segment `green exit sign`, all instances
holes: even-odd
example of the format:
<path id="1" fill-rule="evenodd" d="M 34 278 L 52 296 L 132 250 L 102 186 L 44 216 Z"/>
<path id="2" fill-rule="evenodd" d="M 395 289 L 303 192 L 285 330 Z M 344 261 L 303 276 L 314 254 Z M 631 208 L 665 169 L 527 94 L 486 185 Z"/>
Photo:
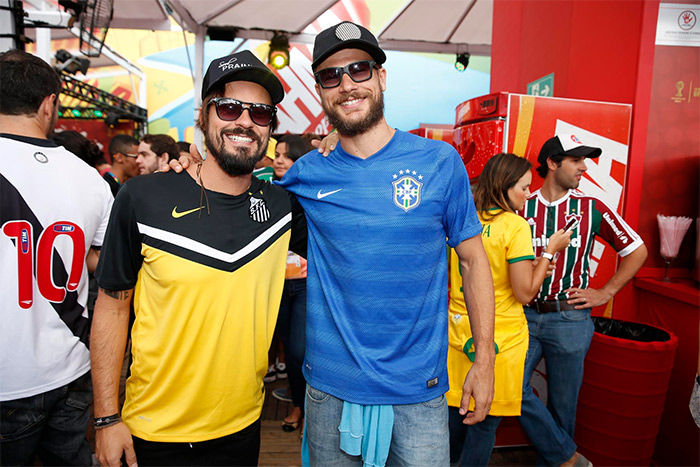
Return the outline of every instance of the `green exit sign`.
<path id="1" fill-rule="evenodd" d="M 553 89 L 554 73 L 550 73 L 552 74 L 547 75 L 532 82 L 527 85 L 527 94 L 530 95 L 552 97 L 553 95 Z"/>

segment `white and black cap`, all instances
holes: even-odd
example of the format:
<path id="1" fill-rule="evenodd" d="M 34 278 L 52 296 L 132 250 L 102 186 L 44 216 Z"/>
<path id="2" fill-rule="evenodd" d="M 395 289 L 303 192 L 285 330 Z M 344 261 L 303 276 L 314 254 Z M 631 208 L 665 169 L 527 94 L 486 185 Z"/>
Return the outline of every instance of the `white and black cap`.
<path id="1" fill-rule="evenodd" d="M 315 39 L 313 53 L 312 69 L 315 71 L 317 66 L 334 53 L 340 50 L 350 48 L 363 50 L 372 56 L 373 60 L 379 65 L 383 64 L 386 60 L 386 56 L 383 50 L 379 47 L 377 39 L 369 30 L 362 26 L 348 21 L 345 21 L 326 29 L 318 34 Z"/>
<path id="2" fill-rule="evenodd" d="M 589 158 L 598 158 L 602 153 L 601 148 L 592 147 L 583 145 L 581 141 L 573 134 L 568 135 L 555 136 L 547 140 L 543 145 L 538 156 L 538 162 L 543 165 L 546 164 L 547 159 L 558 155 Z"/>

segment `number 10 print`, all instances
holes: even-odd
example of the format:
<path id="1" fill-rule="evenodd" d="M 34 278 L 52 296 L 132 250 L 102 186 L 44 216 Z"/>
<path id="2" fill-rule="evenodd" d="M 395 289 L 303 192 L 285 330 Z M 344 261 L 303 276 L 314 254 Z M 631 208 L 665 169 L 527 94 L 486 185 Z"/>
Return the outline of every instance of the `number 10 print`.
<path id="1" fill-rule="evenodd" d="M 8 237 L 13 239 L 17 249 L 17 262 L 18 266 L 17 277 L 19 306 L 23 309 L 30 309 L 33 303 L 34 268 L 39 293 L 47 300 L 51 302 L 60 303 L 65 299 L 67 293 L 77 290 L 82 274 L 85 260 L 85 248 L 84 233 L 79 226 L 71 222 L 62 221 L 51 224 L 38 237 L 36 250 L 33 244 L 32 226 L 29 222 L 20 220 L 6 222 L 2 228 L 2 232 Z M 52 274 L 54 246 L 56 239 L 61 236 L 67 236 L 71 239 L 73 246 L 73 253 L 69 277 L 65 287 L 54 284 Z"/>

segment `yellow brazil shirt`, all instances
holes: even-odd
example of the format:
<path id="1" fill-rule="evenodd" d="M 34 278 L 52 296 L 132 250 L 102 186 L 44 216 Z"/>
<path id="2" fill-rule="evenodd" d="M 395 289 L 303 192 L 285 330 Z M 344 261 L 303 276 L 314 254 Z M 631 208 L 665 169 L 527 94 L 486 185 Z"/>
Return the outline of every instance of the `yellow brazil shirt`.
<path id="1" fill-rule="evenodd" d="M 498 347 L 495 372 L 495 395 L 490 415 L 520 415 L 524 361 L 528 344 L 528 335 L 527 324 L 522 305 L 516 300 L 511 287 L 509 265 L 519 261 L 534 259 L 530 228 L 524 219 L 512 212 L 504 212 L 494 218 L 486 218 L 480 213 L 482 224 L 482 240 L 490 263 L 495 291 L 495 341 Z M 449 405 L 456 407 L 460 405 L 464 379 L 472 363 L 464 352 L 463 347 L 471 337 L 469 318 L 462 292 L 462 278 L 457 255 L 453 249 L 450 253 L 450 279 L 451 289 L 449 305 L 449 328 L 448 369 L 450 381 L 450 389 L 446 395 Z"/>

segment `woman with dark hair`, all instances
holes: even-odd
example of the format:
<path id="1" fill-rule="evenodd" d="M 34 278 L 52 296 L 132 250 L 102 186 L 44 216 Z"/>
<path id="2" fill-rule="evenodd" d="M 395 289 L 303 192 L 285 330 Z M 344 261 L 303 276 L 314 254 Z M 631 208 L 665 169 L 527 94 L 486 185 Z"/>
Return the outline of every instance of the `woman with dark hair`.
<path id="1" fill-rule="evenodd" d="M 535 262 L 530 227 L 526 220 L 514 212 L 524 208 L 532 178 L 530 162 L 513 154 L 503 153 L 491 158 L 486 164 L 474 191 L 474 201 L 482 223 L 482 240 L 490 262 L 495 292 L 495 336 L 496 352 L 494 397 L 489 414 L 484 421 L 474 425 L 462 424 L 466 414 L 461 412 L 462 384 L 474 358 L 468 313 L 461 293 L 453 289 L 449 303 L 449 326 L 448 371 L 451 387 L 446 395 L 449 409 L 451 463 L 461 461 L 461 465 L 484 466 L 488 464 L 495 440 L 495 435 L 501 416 L 521 416 L 524 365 L 528 346 L 528 328 L 523 308 L 536 294 L 546 277 L 554 254 L 568 246 L 571 233 L 560 230 L 551 236 L 544 255 Z M 451 251 L 450 280 L 452 287 L 459 287 L 461 276 L 457 254 Z"/>
<path id="2" fill-rule="evenodd" d="M 77 131 L 71 130 L 63 130 L 65 131 L 55 132 L 51 135 L 51 139 L 61 146 L 62 146 L 88 164 L 93 167 L 96 168 L 99 163 L 106 163 L 104 153 L 100 148 L 95 141 L 89 139 Z"/>
<path id="3" fill-rule="evenodd" d="M 276 179 L 281 179 L 294 162 L 311 150 L 307 145 L 303 138 L 298 135 L 286 134 L 278 138 L 277 145 L 275 151 L 275 158 L 273 164 Z"/>
<path id="4" fill-rule="evenodd" d="M 302 371 L 305 349 L 306 293 L 306 275 L 307 263 L 306 259 L 289 250 L 287 260 L 287 266 L 285 274 L 285 281 L 278 318 L 277 330 L 284 346 L 287 372 L 289 381 L 289 391 L 293 405 L 292 411 L 283 421 L 282 429 L 286 431 L 293 431 L 303 424 L 303 414 L 306 383 Z M 294 162 L 309 151 L 303 139 L 297 135 L 283 135 L 278 140 L 275 150 L 275 158 L 273 165 L 276 179 L 281 179 Z M 278 388 L 273 391 L 273 396 L 279 399 L 288 400 L 281 392 L 285 388 Z"/>

